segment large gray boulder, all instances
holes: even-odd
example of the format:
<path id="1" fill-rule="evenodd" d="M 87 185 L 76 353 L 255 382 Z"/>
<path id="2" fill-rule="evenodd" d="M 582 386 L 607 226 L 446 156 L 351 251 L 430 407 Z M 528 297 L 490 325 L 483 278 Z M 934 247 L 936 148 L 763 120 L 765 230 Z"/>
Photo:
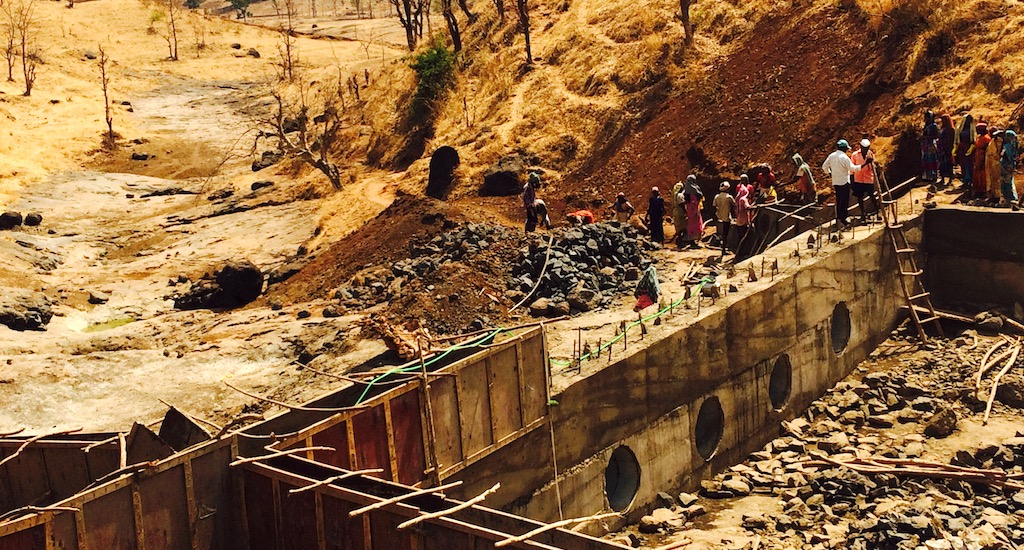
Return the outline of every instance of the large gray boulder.
<path id="1" fill-rule="evenodd" d="M 52 317 L 51 303 L 45 295 L 22 290 L 4 289 L 0 293 L 0 324 L 4 325 L 13 330 L 21 331 L 30 330 L 44 330 Z"/>

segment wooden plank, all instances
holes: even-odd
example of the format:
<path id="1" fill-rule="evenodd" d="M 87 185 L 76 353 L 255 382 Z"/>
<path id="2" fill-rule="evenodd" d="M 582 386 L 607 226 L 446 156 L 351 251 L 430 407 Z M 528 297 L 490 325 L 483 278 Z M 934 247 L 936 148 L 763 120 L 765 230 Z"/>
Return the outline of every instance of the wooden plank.
<path id="1" fill-rule="evenodd" d="M 324 446 L 336 449 L 335 451 L 314 451 L 314 460 L 323 463 L 342 468 L 349 469 L 351 463 L 349 454 L 348 433 L 347 422 L 340 422 L 312 435 L 311 440 L 313 446 Z"/>
<path id="2" fill-rule="evenodd" d="M 442 469 L 460 463 L 463 459 L 462 437 L 459 419 L 459 405 L 456 379 L 446 377 L 429 381 L 429 396 L 432 409 L 438 467 Z"/>
<path id="3" fill-rule="evenodd" d="M 209 550 L 228 547 L 238 543 L 233 531 L 239 512 L 232 504 L 233 496 L 231 479 L 232 473 L 227 465 L 231 460 L 231 447 L 221 446 L 208 454 L 195 457 L 188 461 L 191 466 L 194 489 L 194 511 L 195 515 L 194 546 L 202 550 Z"/>
<path id="4" fill-rule="evenodd" d="M 283 550 L 310 550 L 318 547 L 317 523 L 316 494 L 313 490 L 289 495 L 288 491 L 298 487 L 287 483 L 279 484 L 281 499 L 281 541 Z"/>
<path id="5" fill-rule="evenodd" d="M 524 423 L 527 424 L 546 415 L 548 398 L 547 363 L 545 355 L 542 333 L 539 333 L 523 341 L 521 345 L 522 353 L 522 361 L 519 366 L 519 374 L 523 399 L 522 403 Z"/>
<path id="6" fill-rule="evenodd" d="M 360 506 L 358 505 L 326 494 L 322 495 L 325 538 L 327 543 L 327 550 L 363 550 L 365 537 L 363 517 L 353 518 L 348 517 L 350 512 Z"/>
<path id="7" fill-rule="evenodd" d="M 349 462 L 350 466 L 349 469 L 353 469 L 355 464 L 357 464 L 357 459 L 353 421 L 350 419 L 345 422 L 346 435 L 346 439 L 348 446 Z"/>
<path id="8" fill-rule="evenodd" d="M 48 547 L 55 550 L 74 549 L 78 548 L 78 541 L 76 521 L 76 513 L 64 513 L 56 514 L 51 522 L 51 528 L 49 534 Z"/>
<path id="9" fill-rule="evenodd" d="M 277 530 L 273 504 L 274 500 L 273 480 L 248 469 L 244 469 L 244 487 L 249 544 L 249 550 L 277 550 Z"/>
<path id="10" fill-rule="evenodd" d="M 384 411 L 386 438 L 386 444 L 391 475 L 390 480 L 397 481 L 398 475 L 398 465 L 397 452 L 394 443 L 394 431 L 392 422 L 391 405 L 390 401 L 385 401 L 383 404 Z"/>
<path id="11" fill-rule="evenodd" d="M 386 430 L 384 406 L 380 405 L 363 411 L 351 418 L 356 452 L 356 461 L 355 465 L 357 469 L 382 468 L 384 472 L 375 476 L 384 479 L 391 479 L 391 466 L 388 449 L 388 442 Z"/>
<path id="12" fill-rule="evenodd" d="M 18 507 L 15 503 L 12 490 L 10 484 L 11 478 L 11 474 L 6 463 L 0 466 L 0 510 L 10 510 Z M 0 459 L 4 458 L 17 449 L 15 448 L 0 448 Z"/>
<path id="13" fill-rule="evenodd" d="M 141 506 L 141 526 L 147 549 L 176 550 L 188 550 L 192 548 L 191 543 L 188 498 L 186 487 L 185 463 L 175 468 L 138 481 L 138 490 Z"/>
<path id="14" fill-rule="evenodd" d="M 103 477 L 113 472 L 119 468 L 119 458 L 120 452 L 117 444 L 92 448 L 87 454 L 85 452 L 89 479 L 94 481 Z"/>
<path id="15" fill-rule="evenodd" d="M 520 400 L 520 387 L 517 360 L 516 348 L 513 347 L 491 357 L 488 362 L 489 387 L 493 433 L 493 441 L 499 440 L 523 427 Z"/>
<path id="16" fill-rule="evenodd" d="M 95 550 L 111 549 L 126 550 L 133 550 L 137 549 L 135 528 L 133 520 L 134 510 L 131 486 L 127 484 L 98 498 L 85 502 L 82 506 L 85 521 L 83 527 L 84 539 L 88 548 Z"/>
<path id="17" fill-rule="evenodd" d="M 194 478 L 191 459 L 182 464 L 184 477 L 186 509 L 187 514 L 189 539 L 189 547 L 193 550 L 198 550 L 198 542 L 195 536 L 197 530 L 196 521 L 197 517 Z"/>
<path id="18" fill-rule="evenodd" d="M 133 482 L 130 487 L 133 511 L 133 523 L 136 539 L 136 545 L 139 550 L 146 550 L 143 515 L 140 492 L 137 483 Z"/>
<path id="19" fill-rule="evenodd" d="M 423 534 L 424 541 L 423 550 L 473 550 L 472 535 L 460 533 L 454 533 L 450 530 L 438 525 L 430 523 L 426 523 L 419 528 Z"/>
<path id="20" fill-rule="evenodd" d="M 314 492 L 315 509 L 316 519 L 317 550 L 326 550 L 327 545 L 325 527 L 325 522 L 323 506 L 323 495 L 318 492 Z"/>
<path id="21" fill-rule="evenodd" d="M 493 443 L 490 413 L 490 401 L 488 387 L 488 379 L 486 361 L 481 361 L 466 366 L 459 371 L 459 375 L 456 379 L 459 405 L 459 419 L 462 436 L 463 456 L 471 455 L 485 448 Z"/>
<path id="22" fill-rule="evenodd" d="M 390 402 L 392 427 L 398 467 L 397 481 L 407 485 L 414 485 L 426 479 L 424 472 L 426 466 L 425 447 L 423 437 L 423 420 L 421 416 L 421 392 L 413 391 L 398 396 Z"/>

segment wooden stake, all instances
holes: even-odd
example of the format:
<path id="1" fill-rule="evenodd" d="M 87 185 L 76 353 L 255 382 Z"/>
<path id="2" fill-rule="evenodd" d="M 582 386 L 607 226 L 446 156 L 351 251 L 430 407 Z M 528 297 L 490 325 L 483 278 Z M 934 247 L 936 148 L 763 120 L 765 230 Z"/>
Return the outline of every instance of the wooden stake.
<path id="1" fill-rule="evenodd" d="M 373 504 L 354 510 L 349 513 L 349 517 L 356 517 L 362 514 L 393 504 L 398 503 L 411 498 L 428 494 L 440 493 L 445 490 L 461 485 L 463 482 L 460 480 L 451 483 L 431 488 L 422 489 L 383 500 Z"/>
<path id="2" fill-rule="evenodd" d="M 616 516 L 621 517 L 621 513 L 613 512 L 584 517 L 567 519 L 545 525 L 532 530 L 522 535 L 512 537 L 499 541 L 494 544 L 495 547 L 503 547 L 515 543 L 522 542 L 542 533 L 569 525 L 574 524 L 578 524 L 582 525 Z"/>
<path id="3" fill-rule="evenodd" d="M 122 431 L 118 433 L 119 449 L 119 468 L 125 468 L 127 465 L 127 447 L 125 435 Z"/>
<path id="4" fill-rule="evenodd" d="M 256 457 L 244 458 L 240 458 L 228 464 L 232 467 L 248 463 L 256 462 L 290 455 L 298 453 L 304 453 L 308 451 L 322 451 L 333 452 L 337 450 L 333 447 L 321 446 L 312 446 L 310 447 L 303 447 L 290 449 Z"/>
<path id="5" fill-rule="evenodd" d="M 996 395 L 999 383 L 1001 378 L 1014 364 L 1021 350 L 1021 345 L 1019 344 L 1014 347 L 1012 355 L 1003 368 L 999 372 L 994 379 L 987 403 L 985 414 L 983 420 L 983 425 L 987 425 L 987 424 Z"/>
<path id="6" fill-rule="evenodd" d="M 448 509 L 422 515 L 411 519 L 398 525 L 397 529 L 402 530 L 424 521 L 446 516 L 470 507 L 482 501 L 491 494 L 495 493 L 500 487 L 500 483 L 497 483 L 486 491 L 475 497 L 463 503 Z"/>
<path id="7" fill-rule="evenodd" d="M 378 468 L 369 469 L 353 471 L 324 479 L 303 487 L 289 490 L 289 494 L 294 494 L 314 489 L 318 487 L 331 484 L 348 478 L 366 474 L 382 473 L 385 470 Z"/>

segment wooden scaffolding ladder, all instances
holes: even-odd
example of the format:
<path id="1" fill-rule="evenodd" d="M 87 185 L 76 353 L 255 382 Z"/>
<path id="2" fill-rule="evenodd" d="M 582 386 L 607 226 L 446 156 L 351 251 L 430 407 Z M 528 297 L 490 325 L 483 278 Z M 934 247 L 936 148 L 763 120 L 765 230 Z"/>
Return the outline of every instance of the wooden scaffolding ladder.
<path id="1" fill-rule="evenodd" d="M 928 338 L 924 328 L 926 323 L 933 323 L 938 335 L 943 336 L 940 318 L 933 307 L 929 292 L 925 290 L 921 277 L 923 271 L 918 268 L 915 258 L 916 249 L 910 246 L 903 230 L 903 224 L 899 221 L 897 200 L 892 194 L 882 171 L 878 169 L 877 165 L 873 165 L 875 180 L 875 192 L 880 201 L 879 209 L 895 254 L 900 284 L 906 303 L 906 308 L 922 342 L 927 342 Z"/>

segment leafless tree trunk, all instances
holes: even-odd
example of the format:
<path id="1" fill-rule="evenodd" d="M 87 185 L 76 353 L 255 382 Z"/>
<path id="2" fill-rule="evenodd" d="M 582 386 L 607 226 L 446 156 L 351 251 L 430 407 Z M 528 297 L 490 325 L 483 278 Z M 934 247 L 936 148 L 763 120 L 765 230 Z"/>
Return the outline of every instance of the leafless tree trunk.
<path id="1" fill-rule="evenodd" d="M 17 31 L 17 36 L 20 46 L 20 52 L 25 88 L 24 96 L 30 96 L 36 77 L 36 68 L 40 58 L 40 53 L 37 48 L 33 47 L 31 34 L 34 29 L 34 16 L 35 0 L 22 0 L 12 8 L 14 25 Z"/>
<path id="2" fill-rule="evenodd" d="M 461 9 L 467 17 L 470 24 L 474 23 L 477 19 L 479 17 L 470 11 L 467 4 L 467 0 L 458 0 L 459 5 Z"/>
<path id="3" fill-rule="evenodd" d="M 107 133 L 103 144 L 108 148 L 113 149 L 116 143 L 115 136 L 112 126 L 112 120 L 111 107 L 108 90 L 109 80 L 107 70 L 109 60 L 101 44 L 99 47 L 99 55 L 98 64 L 100 71 L 102 90 L 104 99 L 105 113 L 105 119 L 107 126 Z"/>
<path id="4" fill-rule="evenodd" d="M 9 1 L 5 2 L 0 2 L 0 14 L 3 33 L 3 41 L 0 45 L 3 48 L 2 53 L 7 64 L 7 82 L 14 82 L 13 70 L 17 56 L 16 40 L 17 34 L 17 30 L 14 21 L 13 4 Z"/>
<path id="5" fill-rule="evenodd" d="M 453 48 L 456 53 L 460 52 L 462 48 L 461 38 L 457 19 L 452 10 L 452 0 L 441 0 L 442 13 L 447 25 L 447 27 L 453 43 Z"/>
<path id="6" fill-rule="evenodd" d="M 297 109 L 292 110 L 288 106 L 281 93 L 271 93 L 278 106 L 272 120 L 266 121 L 271 129 L 260 133 L 264 136 L 277 138 L 280 150 L 299 159 L 323 173 L 337 190 L 342 189 L 341 170 L 337 163 L 332 157 L 332 150 L 337 142 L 340 131 L 344 129 L 343 108 L 344 101 L 340 76 L 335 88 L 325 100 L 323 113 L 309 119 L 310 108 L 305 99 L 305 92 L 300 92 L 300 100 Z M 297 130 L 289 131 L 285 122 L 289 117 L 298 121 Z M 291 111 L 297 116 L 290 117 L 285 114 Z"/>
<path id="7" fill-rule="evenodd" d="M 533 61 L 532 57 L 530 37 L 530 26 L 528 0 L 516 0 L 520 28 L 525 40 L 526 58 L 528 65 L 532 65 Z"/>
<path id="8" fill-rule="evenodd" d="M 178 8 L 175 0 L 167 0 L 168 18 L 168 28 L 167 39 L 169 50 L 169 58 L 174 61 L 178 61 L 177 19 Z"/>
<path id="9" fill-rule="evenodd" d="M 500 24 L 504 25 L 505 21 L 505 5 L 504 0 L 493 0 L 499 19 Z"/>
<path id="10" fill-rule="evenodd" d="M 195 41 L 196 55 L 197 59 L 201 57 L 201 52 L 206 49 L 206 23 L 202 15 L 193 13 L 191 17 L 192 29 Z"/>
<path id="11" fill-rule="evenodd" d="M 416 44 L 416 32 L 415 9 L 413 0 L 389 0 L 390 4 L 395 7 L 400 23 L 405 31 L 409 51 L 414 51 Z"/>
<path id="12" fill-rule="evenodd" d="M 429 21 L 429 7 L 432 0 L 415 0 L 414 5 L 414 19 L 416 36 L 418 40 L 423 38 L 424 30 L 424 21 L 426 15 Z"/>
<path id="13" fill-rule="evenodd" d="M 687 46 L 693 43 L 693 26 L 690 17 L 690 10 L 691 4 L 697 0 L 679 0 L 681 12 L 680 18 L 683 26 L 685 35 L 684 42 Z"/>

